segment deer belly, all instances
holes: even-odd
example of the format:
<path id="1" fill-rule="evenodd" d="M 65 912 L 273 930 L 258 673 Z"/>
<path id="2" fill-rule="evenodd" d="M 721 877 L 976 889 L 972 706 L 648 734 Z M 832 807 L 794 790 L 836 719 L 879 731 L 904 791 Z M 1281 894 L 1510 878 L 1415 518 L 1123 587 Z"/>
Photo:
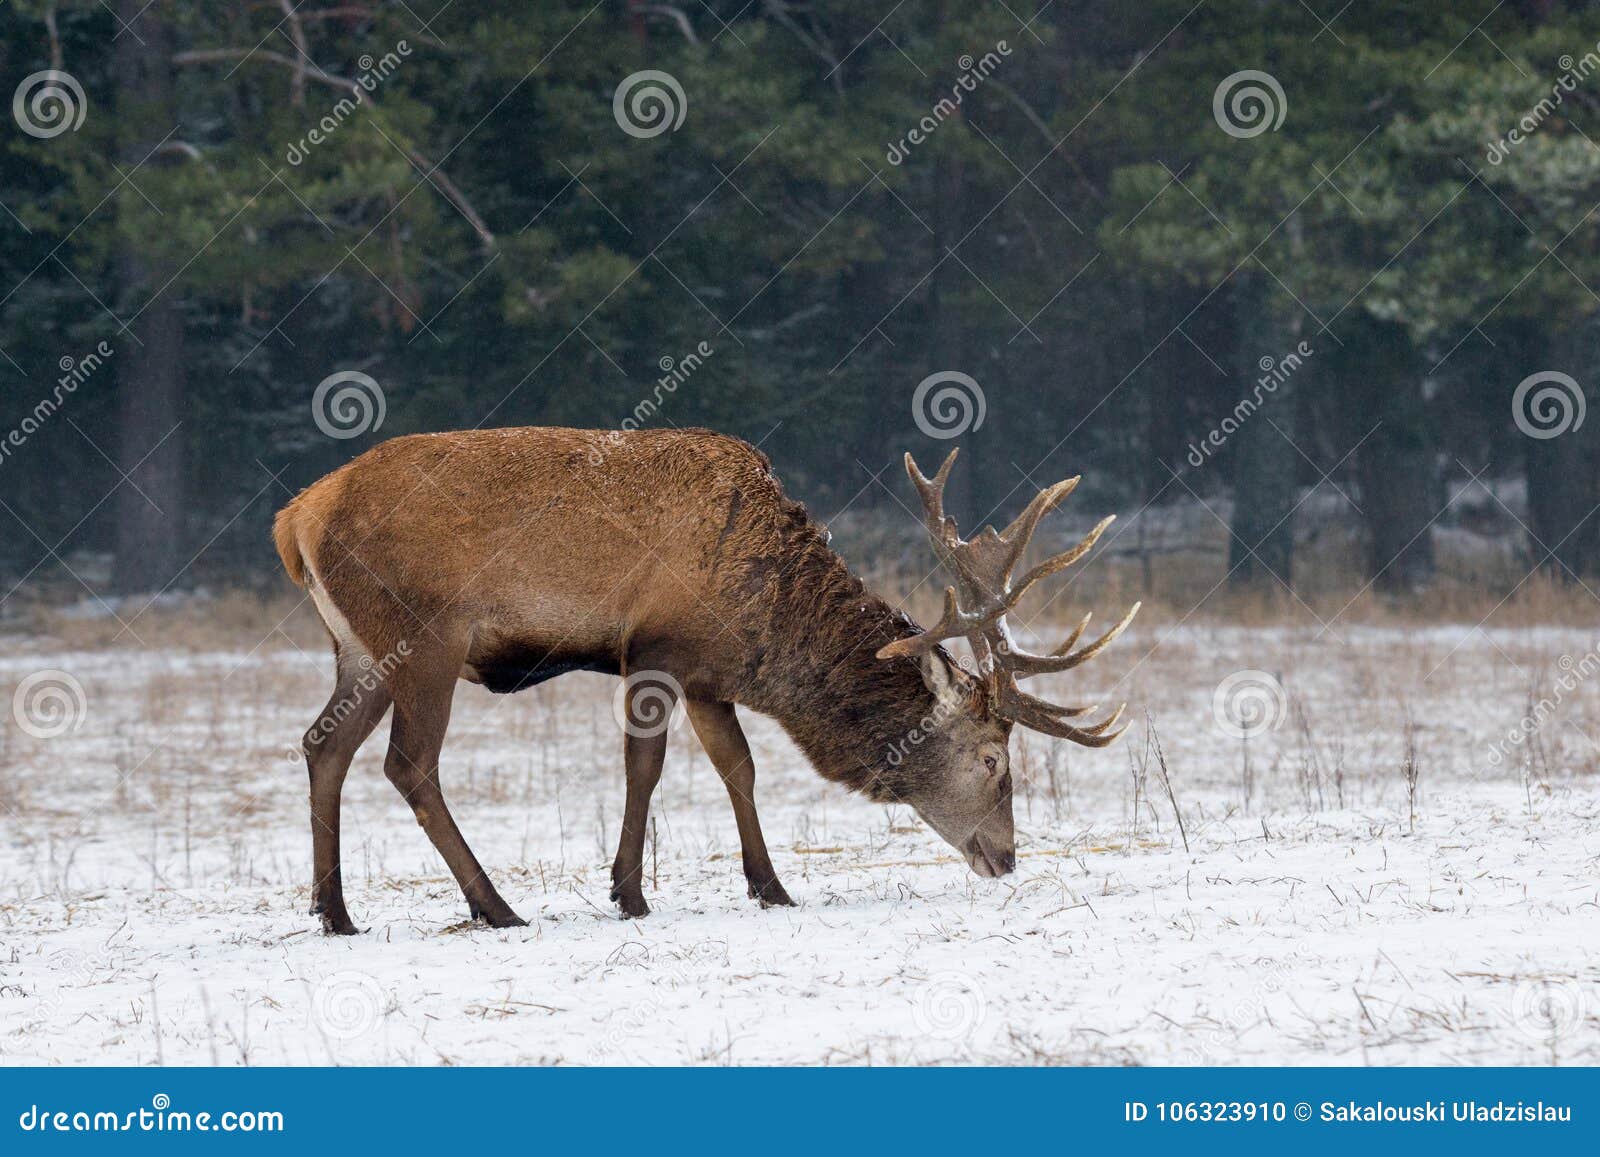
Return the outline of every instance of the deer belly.
<path id="1" fill-rule="evenodd" d="M 499 639 L 474 645 L 461 674 L 463 679 L 482 685 L 493 693 L 501 694 L 519 691 L 572 671 L 588 671 L 614 675 L 619 674 L 619 666 L 614 656 L 573 650 L 569 645 Z"/>

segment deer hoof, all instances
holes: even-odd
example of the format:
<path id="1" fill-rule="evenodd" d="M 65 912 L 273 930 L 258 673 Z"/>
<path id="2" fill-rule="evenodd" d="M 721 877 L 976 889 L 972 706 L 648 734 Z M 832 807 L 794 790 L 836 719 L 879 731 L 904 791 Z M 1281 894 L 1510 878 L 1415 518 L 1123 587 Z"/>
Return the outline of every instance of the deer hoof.
<path id="1" fill-rule="evenodd" d="M 493 928 L 502 929 L 506 928 L 525 927 L 528 923 L 502 902 L 495 906 L 481 907 L 475 904 L 469 906 L 471 917 Z"/>
<path id="2" fill-rule="evenodd" d="M 650 909 L 641 894 L 614 891 L 610 897 L 618 904 L 624 918 L 639 919 L 649 915 Z"/>
<path id="3" fill-rule="evenodd" d="M 311 914 L 319 917 L 323 932 L 329 935 L 356 935 L 361 931 L 352 922 L 342 903 L 329 905 L 318 902 L 312 906 Z"/>
<path id="4" fill-rule="evenodd" d="M 793 907 L 797 906 L 780 883 L 775 879 L 759 887 L 753 883 L 749 885 L 749 896 L 758 900 L 762 908 L 781 907 Z"/>

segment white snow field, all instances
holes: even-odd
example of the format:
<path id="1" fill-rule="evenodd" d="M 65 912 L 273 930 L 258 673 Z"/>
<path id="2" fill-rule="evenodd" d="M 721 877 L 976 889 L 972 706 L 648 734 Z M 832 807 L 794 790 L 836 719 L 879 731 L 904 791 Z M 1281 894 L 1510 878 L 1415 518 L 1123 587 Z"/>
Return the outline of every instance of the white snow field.
<path id="1" fill-rule="evenodd" d="M 1600 1064 L 1600 748 L 1594 633 L 1578 629 L 1216 627 L 1151 619 L 1048 694 L 1129 703 L 1137 724 L 1118 747 L 1095 753 L 1020 734 L 1013 741 L 1020 863 L 1004 881 L 981 881 L 907 809 L 885 810 L 821 781 L 771 722 L 744 714 L 758 761 L 757 802 L 781 877 L 800 907 L 763 911 L 746 896 L 727 796 L 686 724 L 673 736 L 646 861 L 649 919 L 623 921 L 606 897 L 624 785 L 610 679 L 579 673 L 506 698 L 462 684 L 444 757 L 444 787 L 467 838 L 529 927 L 501 932 L 466 923 L 465 901 L 381 769 L 385 730 L 361 751 L 344 792 L 344 878 L 359 937 L 324 937 L 309 914 L 310 836 L 300 736 L 328 696 L 331 660 L 277 636 L 258 650 L 64 649 L 45 640 L 10 640 L 0 666 L 0 1054 L 6 1064 L 927 1064 Z M 1242 741 L 1213 712 L 1219 688 L 1265 707 L 1267 730 Z M 1148 709 L 1170 770 L 1171 797 L 1144 734 Z M 1535 734 L 1492 750 L 1532 710 Z M 48 713 L 49 687 L 65 687 L 65 717 Z"/>

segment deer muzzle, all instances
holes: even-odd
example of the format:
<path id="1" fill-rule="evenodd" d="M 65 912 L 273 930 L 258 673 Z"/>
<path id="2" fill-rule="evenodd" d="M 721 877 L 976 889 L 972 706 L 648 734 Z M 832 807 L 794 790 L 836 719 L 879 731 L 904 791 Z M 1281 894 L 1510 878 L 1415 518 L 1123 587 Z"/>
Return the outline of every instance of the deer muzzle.
<path id="1" fill-rule="evenodd" d="M 1015 847 L 1001 848 L 987 840 L 980 831 L 974 834 L 961 849 L 973 872 L 984 878 L 997 878 L 1014 872 L 1016 862 Z"/>

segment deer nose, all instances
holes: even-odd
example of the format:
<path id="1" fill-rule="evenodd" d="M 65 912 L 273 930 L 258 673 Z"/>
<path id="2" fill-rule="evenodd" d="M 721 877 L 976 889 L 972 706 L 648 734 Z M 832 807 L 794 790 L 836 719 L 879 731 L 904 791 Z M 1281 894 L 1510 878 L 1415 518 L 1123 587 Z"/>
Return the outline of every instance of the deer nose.
<path id="1" fill-rule="evenodd" d="M 1011 873 L 1015 866 L 1015 854 L 1014 849 L 1001 850 L 993 849 L 978 835 L 974 834 L 967 844 L 964 850 L 970 866 L 975 873 L 986 878 L 994 878 Z"/>

